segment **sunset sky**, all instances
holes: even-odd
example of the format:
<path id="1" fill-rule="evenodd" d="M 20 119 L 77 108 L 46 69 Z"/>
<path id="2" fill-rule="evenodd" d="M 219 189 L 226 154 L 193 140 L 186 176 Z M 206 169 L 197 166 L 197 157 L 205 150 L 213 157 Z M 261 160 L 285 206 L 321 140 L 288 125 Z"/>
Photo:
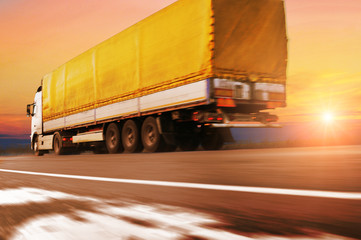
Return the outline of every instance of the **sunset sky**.
<path id="1" fill-rule="evenodd" d="M 5 134 L 18 135 L 30 133 L 30 122 L 25 115 L 26 104 L 31 103 L 42 76 L 86 50 L 175 1 L 176 0 L 90 0 L 86 1 L 74 0 L 55 1 L 51 0 L 0 0 L 0 137 Z M 318 118 L 326 111 L 334 112 L 338 119 L 361 119 L 361 0 L 285 0 L 287 27 L 289 42 L 289 58 L 287 90 L 287 108 L 276 110 L 281 122 L 295 122 L 312 121 Z"/>

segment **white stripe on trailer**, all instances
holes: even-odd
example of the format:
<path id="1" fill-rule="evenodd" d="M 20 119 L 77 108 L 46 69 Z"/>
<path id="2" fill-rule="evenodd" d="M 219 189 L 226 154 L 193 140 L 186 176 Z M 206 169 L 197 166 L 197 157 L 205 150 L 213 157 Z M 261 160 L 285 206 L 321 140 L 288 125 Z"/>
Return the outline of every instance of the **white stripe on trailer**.
<path id="1" fill-rule="evenodd" d="M 161 91 L 141 97 L 118 102 L 82 112 L 44 122 L 44 130 L 45 132 L 88 123 L 96 123 L 94 122 L 118 117 L 127 116 L 141 112 L 160 109 L 185 104 L 190 104 L 207 100 L 208 93 L 207 84 L 207 80 L 202 80 L 197 82 Z"/>
<path id="2" fill-rule="evenodd" d="M 146 111 L 159 109 L 163 108 L 196 102 L 204 100 L 207 100 L 207 80 L 203 80 L 197 82 L 185 85 L 170 89 L 154 93 L 146 96 L 140 97 L 140 111 L 142 112 Z"/>

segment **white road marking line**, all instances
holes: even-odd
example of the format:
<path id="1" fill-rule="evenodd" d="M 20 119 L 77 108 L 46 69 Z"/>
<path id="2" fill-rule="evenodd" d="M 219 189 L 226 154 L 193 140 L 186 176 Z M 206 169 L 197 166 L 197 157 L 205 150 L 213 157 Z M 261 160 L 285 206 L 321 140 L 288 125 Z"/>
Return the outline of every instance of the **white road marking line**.
<path id="1" fill-rule="evenodd" d="M 74 179 L 84 180 L 99 181 L 119 183 L 138 184 L 145 185 L 149 185 L 171 187 L 190 188 L 211 190 L 230 191 L 241 192 L 254 193 L 267 194 L 288 195 L 297 196 L 312 197 L 327 198 L 340 199 L 361 200 L 361 192 L 341 192 L 327 191 L 305 190 L 274 188 L 259 187 L 237 186 L 226 185 L 206 184 L 197 183 L 175 182 L 161 181 L 145 180 L 123 179 L 100 177 L 83 176 L 75 175 L 60 174 L 44 173 L 24 171 L 12 170 L 4 169 L 0 169 L 0 172 L 15 173 L 33 175 L 52 177 L 56 177 Z"/>

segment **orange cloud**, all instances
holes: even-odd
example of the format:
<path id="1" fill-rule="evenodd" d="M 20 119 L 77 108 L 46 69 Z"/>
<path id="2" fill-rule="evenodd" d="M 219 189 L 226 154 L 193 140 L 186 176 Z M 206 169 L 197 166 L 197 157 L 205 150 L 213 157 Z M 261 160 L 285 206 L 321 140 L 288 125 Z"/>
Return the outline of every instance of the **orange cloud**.
<path id="1" fill-rule="evenodd" d="M 2 114 L 0 117 L 0 135 L 4 134 L 9 135 L 21 135 L 28 134 L 30 137 L 30 122 L 31 124 L 30 118 L 26 118 L 26 114 L 7 114 L 9 115 Z"/>
<path id="2" fill-rule="evenodd" d="M 338 0 L 322 0 L 318 1 L 306 0 L 302 1 L 292 0 L 285 1 L 288 28 L 289 46 L 289 60 L 287 86 L 287 108 L 274 111 L 280 115 L 282 121 L 314 121 L 314 116 L 321 115 L 324 110 L 334 111 L 339 118 L 360 119 L 361 115 L 347 114 L 347 112 L 360 113 L 361 107 L 358 103 L 361 99 L 361 72 L 359 66 L 359 60 L 361 56 L 361 33 L 359 29 L 361 25 L 361 2 L 357 0 L 344 1 Z"/>

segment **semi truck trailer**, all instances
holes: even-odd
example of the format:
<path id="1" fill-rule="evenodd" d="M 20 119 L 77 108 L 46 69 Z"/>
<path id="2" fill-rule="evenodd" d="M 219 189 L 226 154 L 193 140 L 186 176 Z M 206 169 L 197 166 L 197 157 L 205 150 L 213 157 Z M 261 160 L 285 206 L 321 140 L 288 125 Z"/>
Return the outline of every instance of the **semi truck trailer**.
<path id="1" fill-rule="evenodd" d="M 286 87 L 287 43 L 284 4 L 282 0 L 180 0 L 150 16 L 74 58 L 43 77 L 32 104 L 27 104 L 27 114 L 32 117 L 31 126 L 31 146 L 37 156 L 51 151 L 60 154 L 90 150 L 100 153 L 173 151 L 178 148 L 184 151 L 196 150 L 200 145 L 206 150 L 216 150 L 221 148 L 225 142 L 233 141 L 230 128 L 279 127 L 277 123 L 278 117 L 267 112 L 268 110 L 286 106 Z"/>

